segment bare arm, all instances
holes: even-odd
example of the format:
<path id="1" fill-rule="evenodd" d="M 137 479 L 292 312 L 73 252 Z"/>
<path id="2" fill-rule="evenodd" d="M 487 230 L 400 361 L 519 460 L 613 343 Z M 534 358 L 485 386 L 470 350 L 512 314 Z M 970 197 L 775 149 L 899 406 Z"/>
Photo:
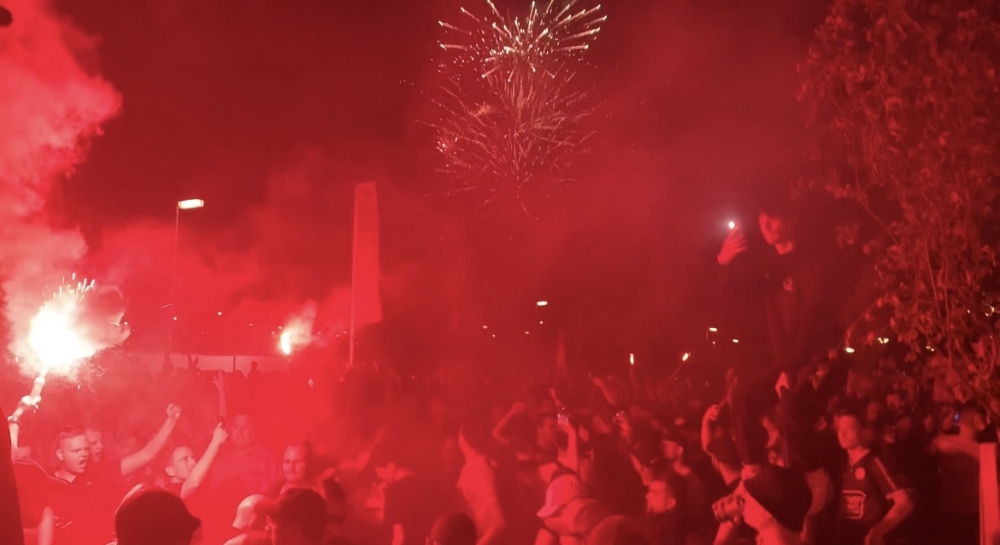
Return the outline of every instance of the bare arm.
<path id="1" fill-rule="evenodd" d="M 504 434 L 506 428 L 515 417 L 525 411 L 525 406 L 522 402 L 518 401 L 512 405 L 510 409 L 497 424 L 492 431 L 492 438 L 505 447 L 510 447 L 510 443 Z"/>
<path id="2" fill-rule="evenodd" d="M 737 535 L 738 526 L 734 522 L 728 521 L 720 524 L 717 533 L 713 542 L 713 545 L 729 545 L 735 542 Z"/>
<path id="3" fill-rule="evenodd" d="M 42 518 L 38 528 L 37 538 L 38 537 L 37 545 L 52 545 L 54 532 L 54 515 L 51 507 L 46 507 L 43 511 Z"/>
<path id="4" fill-rule="evenodd" d="M 708 452 L 709 446 L 713 437 L 713 426 L 718 418 L 720 409 L 719 405 L 713 405 L 707 409 L 703 417 L 700 436 L 701 444 L 703 451 Z"/>
<path id="5" fill-rule="evenodd" d="M 198 490 L 203 483 L 208 474 L 212 464 L 218 453 L 221 446 L 228 437 L 228 435 L 220 423 L 215 429 L 212 439 L 204 454 L 194 467 L 191 472 L 188 479 L 182 484 L 181 491 L 181 499 L 189 497 Z"/>
<path id="6" fill-rule="evenodd" d="M 393 534 L 392 538 L 391 545 L 403 545 L 405 540 L 405 532 L 404 527 L 400 524 L 393 524 L 392 531 L 393 529 Z"/>
<path id="7" fill-rule="evenodd" d="M 122 458 L 120 468 L 122 477 L 130 475 L 149 464 L 162 449 L 165 445 L 173 430 L 181 413 L 180 407 L 172 404 L 167 407 L 167 419 L 153 438 L 141 449 L 137 452 L 129 456 Z"/>
<path id="8" fill-rule="evenodd" d="M 558 545 L 558 541 L 556 537 L 552 534 L 544 529 L 540 529 L 536 537 L 535 545 Z"/>
<path id="9" fill-rule="evenodd" d="M 497 499 L 494 498 L 485 503 L 485 519 L 488 525 L 487 527 L 482 529 L 482 533 L 477 541 L 477 545 L 491 545 L 496 543 L 505 525 L 504 518 Z"/>
<path id="10" fill-rule="evenodd" d="M 213 381 L 218 393 L 218 398 L 219 402 L 218 407 L 218 416 L 220 421 L 224 421 L 228 415 L 228 409 L 224 383 L 224 375 L 220 370 L 216 375 Z"/>
<path id="11" fill-rule="evenodd" d="M 580 462 L 578 446 L 579 440 L 578 433 L 575 427 L 571 424 L 567 424 L 560 427 L 567 433 L 568 441 L 566 452 L 565 459 L 561 461 L 565 467 L 574 471 L 575 473 L 580 474 Z"/>

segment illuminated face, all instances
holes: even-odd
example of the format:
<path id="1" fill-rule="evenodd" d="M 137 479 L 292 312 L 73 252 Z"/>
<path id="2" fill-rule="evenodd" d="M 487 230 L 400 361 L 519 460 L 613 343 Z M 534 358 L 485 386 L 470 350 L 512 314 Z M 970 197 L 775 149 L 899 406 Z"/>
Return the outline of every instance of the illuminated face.
<path id="1" fill-rule="evenodd" d="M 837 417 L 836 424 L 839 444 L 844 449 L 851 449 L 861 446 L 861 436 L 862 428 L 861 423 L 857 417 L 850 415 Z"/>
<path id="2" fill-rule="evenodd" d="M 670 462 L 675 462 L 680 459 L 683 451 L 681 445 L 674 441 L 668 440 L 663 440 L 661 443 L 661 451 L 665 459 Z"/>
<path id="3" fill-rule="evenodd" d="M 90 451 L 89 442 L 86 435 L 82 434 L 77 436 L 67 438 L 62 440 L 56 454 L 64 469 L 70 473 L 76 475 L 80 475 L 84 473 L 87 467 L 90 456 Z"/>
<path id="4" fill-rule="evenodd" d="M 759 224 L 763 237 L 768 245 L 774 245 L 790 241 L 792 236 L 790 223 L 787 219 L 765 213 L 761 213 L 758 218 Z"/>
<path id="5" fill-rule="evenodd" d="M 90 446 L 90 454 L 95 462 L 100 462 L 102 458 L 104 448 L 102 440 L 102 434 L 99 430 L 93 429 L 87 429 L 85 433 Z"/>
<path id="6" fill-rule="evenodd" d="M 171 462 L 168 473 L 172 477 L 182 482 L 187 480 L 190 476 L 197 462 L 197 460 L 192 450 L 187 446 L 175 448 L 171 457 Z"/>
<path id="7" fill-rule="evenodd" d="M 236 415 L 233 420 L 229 435 L 229 440 L 236 448 L 246 448 L 252 445 L 255 438 L 253 422 L 250 416 L 246 415 Z"/>
<path id="8" fill-rule="evenodd" d="M 540 446 L 548 448 L 554 448 L 556 441 L 556 436 L 559 430 L 557 420 L 555 417 L 547 416 L 543 418 L 538 427 L 537 438 L 537 442 Z"/>
<path id="9" fill-rule="evenodd" d="M 665 513 L 674 507 L 676 503 L 666 483 L 662 481 L 652 481 L 649 485 L 646 496 L 647 504 L 647 512 L 655 514 L 660 514 Z"/>
<path id="10" fill-rule="evenodd" d="M 290 483 L 300 483 L 305 480 L 306 468 L 306 462 L 304 448 L 300 445 L 288 445 L 284 452 L 282 464 L 282 469 L 285 480 Z"/>

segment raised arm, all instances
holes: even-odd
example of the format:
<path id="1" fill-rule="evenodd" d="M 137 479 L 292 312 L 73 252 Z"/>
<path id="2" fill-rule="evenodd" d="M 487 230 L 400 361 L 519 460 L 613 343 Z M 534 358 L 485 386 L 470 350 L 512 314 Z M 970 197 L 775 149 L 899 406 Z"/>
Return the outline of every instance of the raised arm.
<path id="1" fill-rule="evenodd" d="M 493 439 L 502 445 L 506 447 L 510 446 L 510 442 L 504 434 L 505 430 L 513 419 L 518 415 L 525 412 L 526 408 L 525 404 L 519 401 L 515 401 L 509 410 L 493 429 L 492 434 Z"/>
<path id="2" fill-rule="evenodd" d="M 193 468 L 188 479 L 183 482 L 181 489 L 181 499 L 189 497 L 198 490 L 206 478 L 222 444 L 227 440 L 228 434 L 224 429 L 222 424 L 218 424 L 213 432 L 213 436 L 205 452 Z"/>
<path id="3" fill-rule="evenodd" d="M 224 422 L 228 415 L 228 408 L 225 390 L 225 383 L 224 374 L 222 371 L 218 371 L 213 380 L 213 383 L 217 389 L 219 402 L 218 407 L 218 416 L 220 422 Z"/>
<path id="4" fill-rule="evenodd" d="M 181 410 L 179 406 L 172 404 L 167 407 L 167 417 L 164 423 L 154 437 L 141 449 L 137 452 L 121 459 L 121 475 L 124 477 L 132 474 L 149 464 L 164 447 L 172 432 L 181 414 Z"/>

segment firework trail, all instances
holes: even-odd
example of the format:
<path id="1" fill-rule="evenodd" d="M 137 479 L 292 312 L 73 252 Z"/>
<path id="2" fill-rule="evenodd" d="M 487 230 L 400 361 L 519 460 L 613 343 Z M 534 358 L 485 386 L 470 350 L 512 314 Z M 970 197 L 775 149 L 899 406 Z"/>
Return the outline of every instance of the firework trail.
<path id="1" fill-rule="evenodd" d="M 462 7 L 462 24 L 439 23 L 447 35 L 440 45 L 446 56 L 438 67 L 442 80 L 439 99 L 433 100 L 441 119 L 429 125 L 436 130 L 436 146 L 443 159 L 443 170 L 460 180 L 463 186 L 461 190 L 481 193 L 487 204 L 509 194 L 520 202 L 527 189 L 544 191 L 545 187 L 562 181 L 574 155 L 590 135 L 583 123 L 592 111 L 586 106 L 587 92 L 573 85 L 577 67 L 583 66 L 583 56 L 597 36 L 606 17 L 600 15 L 601 6 L 579 8 L 580 0 L 532 2 L 526 17 L 506 18 L 491 0 L 486 0 L 488 11 L 485 16 L 478 16 Z"/>

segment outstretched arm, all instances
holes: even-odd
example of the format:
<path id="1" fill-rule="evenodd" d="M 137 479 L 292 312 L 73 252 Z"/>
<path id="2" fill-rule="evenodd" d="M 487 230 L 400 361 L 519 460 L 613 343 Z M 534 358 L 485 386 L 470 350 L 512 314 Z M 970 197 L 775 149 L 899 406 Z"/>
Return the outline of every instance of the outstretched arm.
<path id="1" fill-rule="evenodd" d="M 181 491 L 181 498 L 183 499 L 188 497 L 198 490 L 206 478 L 222 444 L 227 440 L 228 436 L 227 432 L 223 429 L 222 425 L 218 424 L 214 431 L 212 439 L 204 454 L 191 471 L 189 478 L 182 484 Z"/>
<path id="2" fill-rule="evenodd" d="M 0 436 L 0 505 L 4 506 L 0 511 L 0 542 L 15 545 L 24 545 L 23 535 L 17 489 L 11 458 L 11 447 L 8 435 Z M 1 407 L 0 414 L 5 414 Z"/>
<path id="3" fill-rule="evenodd" d="M 158 453 L 162 450 L 170 436 L 181 414 L 181 410 L 179 406 L 171 404 L 167 409 L 167 419 L 153 438 L 141 449 L 137 452 L 121 459 L 121 475 L 125 477 L 130 475 L 149 464 Z"/>

